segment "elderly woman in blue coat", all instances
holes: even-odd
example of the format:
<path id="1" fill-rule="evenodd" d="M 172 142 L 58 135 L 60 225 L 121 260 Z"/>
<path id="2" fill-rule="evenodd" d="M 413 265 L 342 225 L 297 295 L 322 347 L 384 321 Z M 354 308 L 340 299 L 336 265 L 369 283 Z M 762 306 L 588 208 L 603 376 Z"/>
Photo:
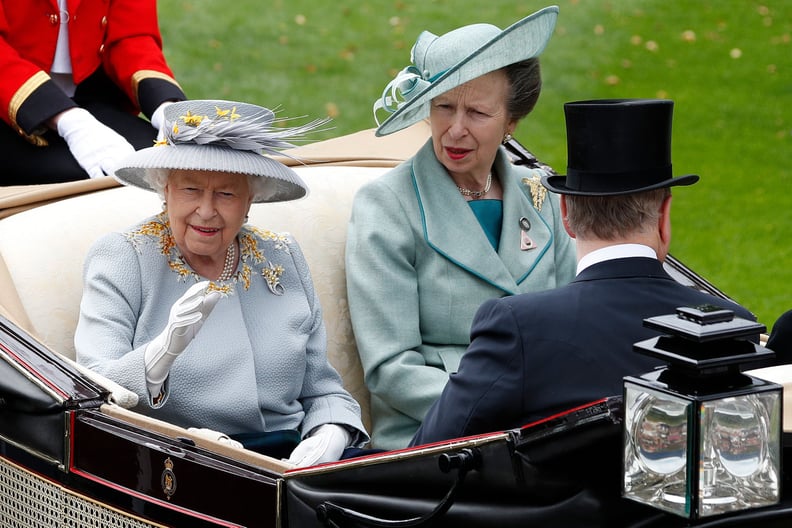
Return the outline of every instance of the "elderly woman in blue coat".
<path id="1" fill-rule="evenodd" d="M 512 163 L 502 144 L 508 143 L 519 121 L 533 109 L 542 86 L 538 58 L 554 30 L 558 9 L 550 6 L 502 30 L 490 24 L 464 26 L 441 36 L 423 31 L 412 48 L 412 64 L 396 76 L 374 106 L 375 116 L 386 109 L 392 113 L 377 129 L 377 136 L 393 133 L 428 117 L 432 136 L 414 157 L 362 188 L 355 197 L 349 231 L 346 256 L 348 295 L 353 327 L 372 400 L 372 446 L 391 450 L 407 446 L 430 406 L 439 396 L 451 372 L 455 372 L 470 340 L 469 330 L 476 309 L 487 299 L 551 288 L 567 283 L 575 276 L 575 245 L 564 230 L 556 197 L 545 193 L 539 179 L 551 169 L 536 162 L 518 166 Z"/>
<path id="2" fill-rule="evenodd" d="M 198 100 L 175 103 L 167 108 L 163 142 L 131 155 L 114 175 L 123 183 L 156 191 L 164 198 L 164 211 L 121 232 L 108 234 L 93 245 L 84 266 L 84 289 L 75 341 L 78 361 L 140 395 L 139 412 L 222 439 L 239 440 L 244 446 L 279 445 L 291 463 L 302 466 L 339 459 L 347 447 L 360 447 L 368 441 L 357 402 L 343 389 L 340 377 L 327 360 L 325 329 L 318 297 L 300 247 L 288 236 L 245 225 L 251 203 L 292 200 L 306 195 L 305 185 L 291 169 L 264 155 L 289 145 L 285 139 L 316 127 L 317 122 L 294 128 L 275 127 L 272 111 L 250 104 Z"/>

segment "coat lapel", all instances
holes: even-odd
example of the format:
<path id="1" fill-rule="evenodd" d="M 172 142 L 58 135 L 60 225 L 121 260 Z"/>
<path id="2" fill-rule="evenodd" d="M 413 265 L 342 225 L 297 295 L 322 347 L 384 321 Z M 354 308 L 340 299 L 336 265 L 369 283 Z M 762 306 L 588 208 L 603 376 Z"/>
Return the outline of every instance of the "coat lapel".
<path id="1" fill-rule="evenodd" d="M 503 208 L 504 212 L 499 253 L 495 251 L 486 237 L 469 205 L 459 193 L 453 181 L 433 154 L 431 139 L 423 146 L 412 162 L 411 174 L 420 210 L 425 240 L 427 244 L 454 264 L 509 294 L 517 293 L 519 283 L 523 281 L 550 247 L 552 240 L 552 233 L 546 220 L 537 213 L 527 196 L 520 188 L 520 182 L 510 177 L 505 177 Z M 535 249 L 520 251 L 520 230 L 519 219 L 524 216 L 531 222 L 530 235 L 536 245 Z M 512 169 L 504 154 L 499 152 L 496 162 L 496 174 L 503 175 Z"/>
<path id="2" fill-rule="evenodd" d="M 522 168 L 520 178 L 505 178 L 503 205 L 503 221 L 499 251 L 500 259 L 507 267 L 510 274 L 518 284 L 523 282 L 552 247 L 553 241 L 553 206 L 550 199 L 545 201 L 540 212 L 533 205 L 528 187 L 521 179 L 538 176 L 538 171 Z M 522 222 L 524 217 L 531 226 L 526 233 L 532 242 L 534 248 L 526 250 L 521 248 Z M 511 170 L 516 170 L 502 154 L 496 160 L 496 170 L 506 175 Z"/>

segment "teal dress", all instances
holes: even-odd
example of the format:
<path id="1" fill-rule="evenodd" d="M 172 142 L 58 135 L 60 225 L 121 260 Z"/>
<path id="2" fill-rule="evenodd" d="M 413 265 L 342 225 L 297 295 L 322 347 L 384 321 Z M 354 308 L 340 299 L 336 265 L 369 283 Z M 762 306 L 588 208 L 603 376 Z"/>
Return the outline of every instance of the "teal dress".
<path id="1" fill-rule="evenodd" d="M 497 251 L 500 243 L 500 237 L 503 215 L 503 208 L 502 201 L 498 200 L 493 200 L 486 199 L 482 200 L 475 200 L 468 202 L 471 208 L 489 241 L 493 248 Z"/>

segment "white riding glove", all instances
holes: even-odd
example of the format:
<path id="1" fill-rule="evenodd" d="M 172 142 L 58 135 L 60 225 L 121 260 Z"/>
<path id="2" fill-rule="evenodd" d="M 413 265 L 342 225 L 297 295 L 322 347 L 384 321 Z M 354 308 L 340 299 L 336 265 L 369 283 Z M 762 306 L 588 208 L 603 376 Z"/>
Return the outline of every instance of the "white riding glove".
<path id="1" fill-rule="evenodd" d="M 164 122 L 164 109 L 169 105 L 173 104 L 173 101 L 166 101 L 161 104 L 154 112 L 151 117 L 150 121 L 152 125 L 158 132 L 157 141 L 161 141 L 164 137 L 164 133 L 162 129 Z"/>
<path id="2" fill-rule="evenodd" d="M 347 429 L 336 424 L 324 424 L 313 429 L 307 438 L 303 439 L 291 453 L 288 462 L 299 467 L 305 467 L 327 462 L 338 461 L 351 440 L 351 434 Z"/>
<path id="3" fill-rule="evenodd" d="M 232 439 L 227 435 L 218 431 L 206 428 L 197 428 L 191 427 L 186 429 L 193 434 L 200 437 L 225 444 L 229 446 L 241 449 L 243 448 L 243 444 L 237 441 Z"/>
<path id="4" fill-rule="evenodd" d="M 206 293 L 210 281 L 202 281 L 190 287 L 186 293 L 174 303 L 170 311 L 168 322 L 164 330 L 147 345 L 144 356 L 147 385 L 149 392 L 152 397 L 158 396 L 164 382 L 168 376 L 171 365 L 193 339 L 221 296 L 219 292 Z"/>
<path id="5" fill-rule="evenodd" d="M 66 142 L 72 154 L 81 167 L 86 171 L 91 178 L 96 178 L 112 174 L 124 158 L 135 152 L 134 147 L 122 136 L 115 131 L 100 122 L 86 110 L 81 108 L 72 108 L 64 112 L 60 117 L 57 123 L 57 132 Z"/>

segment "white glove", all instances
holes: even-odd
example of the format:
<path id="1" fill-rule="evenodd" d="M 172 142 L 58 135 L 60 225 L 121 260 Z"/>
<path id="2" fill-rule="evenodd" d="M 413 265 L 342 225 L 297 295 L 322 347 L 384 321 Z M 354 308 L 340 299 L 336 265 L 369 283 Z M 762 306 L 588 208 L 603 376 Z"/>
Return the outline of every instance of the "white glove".
<path id="1" fill-rule="evenodd" d="M 57 122 L 57 132 L 66 142 L 72 154 L 79 164 L 88 174 L 92 179 L 112 174 L 124 158 L 135 152 L 134 148 L 124 137 L 100 122 L 86 110 L 81 108 L 72 108 L 62 113 Z"/>
<path id="2" fill-rule="evenodd" d="M 162 129 L 164 122 L 164 109 L 169 105 L 173 104 L 173 101 L 166 101 L 161 104 L 154 112 L 151 117 L 150 121 L 153 127 L 158 131 L 157 140 L 159 141 L 164 138 L 164 133 Z"/>
<path id="3" fill-rule="evenodd" d="M 232 439 L 227 435 L 218 431 L 206 428 L 197 428 L 191 427 L 186 430 L 197 436 L 210 440 L 219 442 L 228 445 L 228 446 L 242 449 L 244 444 Z"/>
<path id="4" fill-rule="evenodd" d="M 221 296 L 219 292 L 206 293 L 210 281 L 202 281 L 194 285 L 180 298 L 175 302 L 170 311 L 168 322 L 164 330 L 147 345 L 144 356 L 146 378 L 149 392 L 152 397 L 156 397 L 169 373 L 171 365 L 193 339 Z"/>
<path id="5" fill-rule="evenodd" d="M 288 462 L 299 467 L 305 467 L 327 462 L 338 461 L 351 440 L 351 436 L 347 428 L 334 424 L 324 424 L 313 429 L 307 438 L 301 441 L 291 453 Z"/>

